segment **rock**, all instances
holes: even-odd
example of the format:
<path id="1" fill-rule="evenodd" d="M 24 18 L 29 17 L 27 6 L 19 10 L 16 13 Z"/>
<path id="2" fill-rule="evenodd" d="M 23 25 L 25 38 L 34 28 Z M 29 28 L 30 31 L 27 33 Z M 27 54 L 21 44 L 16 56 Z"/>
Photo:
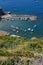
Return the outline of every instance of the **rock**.
<path id="1" fill-rule="evenodd" d="M 5 36 L 10 34 L 4 31 L 0 31 L 0 36 Z"/>
<path id="2" fill-rule="evenodd" d="M 37 38 L 36 37 L 32 37 L 31 40 L 36 40 Z"/>
<path id="3" fill-rule="evenodd" d="M 15 35 L 10 35 L 10 37 L 19 37 L 21 36 Z"/>
<path id="4" fill-rule="evenodd" d="M 0 22 L 2 19 L 2 17 L 0 17 Z"/>
<path id="5" fill-rule="evenodd" d="M 1 7 L 0 10 L 0 16 L 4 15 L 5 14 L 3 10 L 2 9 Z"/>
<path id="6" fill-rule="evenodd" d="M 12 19 L 12 16 L 9 14 L 5 14 L 7 15 L 3 15 L 2 18 L 3 19 Z"/>

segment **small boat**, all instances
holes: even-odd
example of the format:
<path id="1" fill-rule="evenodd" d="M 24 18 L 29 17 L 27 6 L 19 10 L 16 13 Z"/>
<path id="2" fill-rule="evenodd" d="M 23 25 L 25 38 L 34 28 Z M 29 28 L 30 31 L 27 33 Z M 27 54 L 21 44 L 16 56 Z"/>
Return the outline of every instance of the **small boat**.
<path id="1" fill-rule="evenodd" d="M 17 34 L 19 31 L 16 31 Z"/>
<path id="2" fill-rule="evenodd" d="M 17 30 L 13 29 L 14 32 Z"/>
<path id="3" fill-rule="evenodd" d="M 11 27 L 11 28 L 15 28 L 12 24 Z"/>
<path id="4" fill-rule="evenodd" d="M 13 21 L 14 21 L 14 19 L 10 19 Z"/>
<path id="5" fill-rule="evenodd" d="M 24 32 L 28 31 L 26 30 L 25 28 Z"/>
<path id="6" fill-rule="evenodd" d="M 21 31 L 26 32 L 27 30 L 26 29 L 22 29 Z"/>
<path id="7" fill-rule="evenodd" d="M 36 28 L 37 25 L 32 26 L 35 28 Z"/>
<path id="8" fill-rule="evenodd" d="M 32 32 L 35 30 L 31 29 L 31 33 Z"/>
<path id="9" fill-rule="evenodd" d="M 31 28 L 28 28 L 28 31 L 31 31 Z"/>
<path id="10" fill-rule="evenodd" d="M 16 29 L 19 29 L 19 27 L 16 27 Z"/>

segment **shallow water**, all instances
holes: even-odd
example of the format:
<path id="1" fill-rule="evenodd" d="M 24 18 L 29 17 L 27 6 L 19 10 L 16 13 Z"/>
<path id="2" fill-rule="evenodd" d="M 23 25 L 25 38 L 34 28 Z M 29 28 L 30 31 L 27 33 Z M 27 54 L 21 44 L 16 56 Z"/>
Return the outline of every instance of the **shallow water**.
<path id="1" fill-rule="evenodd" d="M 30 21 L 26 21 L 14 20 L 7 20 L 4 22 L 0 22 L 0 30 L 6 31 L 10 33 L 11 34 L 19 35 L 25 37 L 31 38 L 32 37 L 43 37 L 43 20 L 42 19 L 38 19 L 38 20 L 33 22 L 29 20 Z M 31 28 L 30 29 L 30 30 L 27 29 Z"/>

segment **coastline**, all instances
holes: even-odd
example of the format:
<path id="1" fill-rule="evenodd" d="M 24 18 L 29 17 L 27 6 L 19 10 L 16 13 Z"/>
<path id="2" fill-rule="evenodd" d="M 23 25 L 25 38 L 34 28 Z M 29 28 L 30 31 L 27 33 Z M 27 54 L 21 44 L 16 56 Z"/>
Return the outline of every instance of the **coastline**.
<path id="1" fill-rule="evenodd" d="M 8 32 L 4 31 L 0 31 L 0 36 L 8 36 L 10 34 Z"/>

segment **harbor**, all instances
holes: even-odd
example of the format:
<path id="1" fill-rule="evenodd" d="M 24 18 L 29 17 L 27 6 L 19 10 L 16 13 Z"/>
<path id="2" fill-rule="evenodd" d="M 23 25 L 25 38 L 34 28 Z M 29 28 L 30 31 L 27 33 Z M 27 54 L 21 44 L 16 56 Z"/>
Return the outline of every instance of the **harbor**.
<path id="1" fill-rule="evenodd" d="M 43 36 L 43 32 L 42 34 L 43 31 L 42 29 L 43 23 L 42 25 L 43 22 L 41 18 L 39 20 L 38 17 L 34 15 L 22 14 L 14 14 L 10 12 L 4 12 L 3 9 L 0 9 L 0 14 L 1 12 L 0 17 L 0 31 L 3 31 L 10 33 L 8 34 L 11 35 L 15 36 L 15 35 L 29 38 L 34 38 L 32 39 L 36 38 L 41 37 Z M 5 34 L 1 34 L 1 36 L 4 35 L 5 36 L 7 34 L 3 35 Z M 41 24 L 41 25 L 40 26 L 40 24 Z M 2 32 L 2 33 L 3 33 L 4 32 Z"/>
<path id="2" fill-rule="evenodd" d="M 43 65 L 43 0 L 0 0 L 0 65 Z"/>

